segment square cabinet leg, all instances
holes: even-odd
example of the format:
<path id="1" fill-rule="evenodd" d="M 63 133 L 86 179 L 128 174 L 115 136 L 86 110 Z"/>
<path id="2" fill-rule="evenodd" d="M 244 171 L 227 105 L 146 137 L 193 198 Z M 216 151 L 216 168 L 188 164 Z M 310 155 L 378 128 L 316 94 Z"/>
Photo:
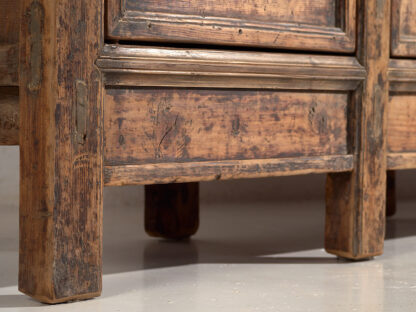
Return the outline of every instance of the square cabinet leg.
<path id="1" fill-rule="evenodd" d="M 366 70 L 366 79 L 362 86 L 352 94 L 348 113 L 349 119 L 349 136 L 350 153 L 354 155 L 353 171 L 344 173 L 329 173 L 327 180 L 326 213 L 325 247 L 328 252 L 344 258 L 356 260 L 369 258 L 382 254 L 383 250 L 385 232 L 386 172 L 386 154 L 385 131 L 386 109 L 388 98 L 388 71 L 390 42 L 388 34 L 390 30 L 390 23 L 391 1 L 358 1 L 358 20 L 359 30 L 357 58 Z"/>
<path id="2" fill-rule="evenodd" d="M 145 185 L 145 230 L 151 236 L 172 239 L 182 239 L 187 238 L 196 233 L 199 225 L 199 183 L 181 183 L 179 184 L 151 185 Z"/>
<path id="3" fill-rule="evenodd" d="M 94 64 L 99 52 L 102 39 L 101 23 L 102 1 L 87 0 L 71 1 L 22 0 L 22 14 L 20 54 L 20 193 L 19 290 L 44 303 L 57 303 L 100 296 L 102 280 L 102 209 L 103 173 L 102 104 L 102 79 Z"/>

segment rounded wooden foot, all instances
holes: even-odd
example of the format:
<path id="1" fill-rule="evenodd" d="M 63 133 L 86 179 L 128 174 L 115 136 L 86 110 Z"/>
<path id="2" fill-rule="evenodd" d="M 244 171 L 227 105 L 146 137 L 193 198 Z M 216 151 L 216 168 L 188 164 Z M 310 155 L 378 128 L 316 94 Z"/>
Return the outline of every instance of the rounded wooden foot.
<path id="1" fill-rule="evenodd" d="M 199 224 L 199 183 L 182 183 L 180 184 L 152 185 L 145 186 L 145 229 L 148 234 L 153 237 L 158 237 L 170 239 L 183 239 L 188 238 L 197 232 Z"/>

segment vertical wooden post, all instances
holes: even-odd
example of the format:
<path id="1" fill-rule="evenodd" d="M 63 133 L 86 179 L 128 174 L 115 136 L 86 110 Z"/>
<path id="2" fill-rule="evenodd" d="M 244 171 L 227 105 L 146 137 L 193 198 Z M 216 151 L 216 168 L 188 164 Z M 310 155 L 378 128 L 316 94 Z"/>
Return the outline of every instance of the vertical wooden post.
<path id="1" fill-rule="evenodd" d="M 393 216 L 396 212 L 397 209 L 396 204 L 396 172 L 394 171 L 387 171 L 387 194 L 386 199 L 387 197 L 386 208 L 386 216 Z"/>
<path id="2" fill-rule="evenodd" d="M 172 239 L 182 239 L 187 238 L 196 233 L 199 225 L 199 183 L 181 183 L 179 184 L 149 185 L 145 185 L 145 230 L 151 236 Z"/>
<path id="3" fill-rule="evenodd" d="M 343 257 L 353 259 L 360 259 L 367 258 L 382 254 L 385 231 L 386 162 L 385 141 L 385 109 L 388 99 L 388 82 L 387 77 L 390 46 L 390 13 L 391 7 L 390 0 L 382 0 L 374 1 L 358 0 L 359 16 L 358 24 L 361 28 L 358 32 L 359 36 L 358 40 L 357 57 L 367 71 L 367 76 L 362 88 L 352 96 L 352 107 L 350 116 L 351 126 L 350 131 L 353 135 L 351 141 L 356 161 L 353 173 L 329 174 L 327 181 L 327 193 L 326 232 L 325 247 L 328 252 Z"/>
<path id="4" fill-rule="evenodd" d="M 22 12 L 20 61 L 20 146 L 21 150 L 20 171 L 20 242 L 19 265 L 19 290 L 43 302 L 54 303 L 97 296 L 101 293 L 102 249 L 102 192 L 103 188 L 102 173 L 102 85 L 100 73 L 94 64 L 103 43 L 102 17 L 103 11 L 103 0 L 56 1 L 52 0 L 22 0 Z"/>

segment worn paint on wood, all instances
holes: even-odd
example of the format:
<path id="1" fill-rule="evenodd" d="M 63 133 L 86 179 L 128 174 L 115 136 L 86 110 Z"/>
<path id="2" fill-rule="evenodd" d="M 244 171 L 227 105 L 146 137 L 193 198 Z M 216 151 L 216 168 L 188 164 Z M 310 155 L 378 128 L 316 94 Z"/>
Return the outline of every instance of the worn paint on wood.
<path id="1" fill-rule="evenodd" d="M 107 90 L 105 101 L 105 161 L 107 165 L 134 164 L 212 160 L 260 159 L 270 158 L 331 155 L 347 154 L 347 105 L 348 95 L 339 93 L 316 93 L 282 92 L 247 90 L 157 89 L 150 88 L 129 90 L 115 89 Z"/>

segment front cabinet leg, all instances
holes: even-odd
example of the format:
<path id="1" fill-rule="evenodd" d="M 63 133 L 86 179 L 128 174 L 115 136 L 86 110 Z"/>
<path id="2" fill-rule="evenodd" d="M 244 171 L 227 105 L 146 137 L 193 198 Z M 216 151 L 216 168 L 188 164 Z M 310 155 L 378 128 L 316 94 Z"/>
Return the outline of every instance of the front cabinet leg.
<path id="1" fill-rule="evenodd" d="M 22 11 L 20 58 L 20 203 L 19 290 L 44 303 L 56 303 L 100 296 L 102 280 L 102 193 L 103 189 L 102 130 L 102 86 L 100 72 L 93 66 L 103 43 L 102 26 L 103 1 L 89 0 L 74 1 L 70 0 L 53 1 L 47 0 L 22 0 Z"/>
<path id="2" fill-rule="evenodd" d="M 357 1 L 359 14 L 358 19 L 359 30 L 357 58 L 366 70 L 366 78 L 362 86 L 352 95 L 349 114 L 350 152 L 354 156 L 353 172 L 329 174 L 327 180 L 325 248 L 330 253 L 346 258 L 355 260 L 369 258 L 382 254 L 384 242 L 385 228 L 386 167 L 385 124 L 389 85 L 388 80 L 389 49 L 390 45 L 388 33 L 390 32 L 390 18 L 391 4 L 390 0 L 368 1 Z"/>
<path id="3" fill-rule="evenodd" d="M 179 184 L 149 185 L 145 185 L 145 230 L 151 236 L 172 239 L 182 239 L 187 238 L 196 233 L 199 225 L 199 183 L 181 183 Z"/>

